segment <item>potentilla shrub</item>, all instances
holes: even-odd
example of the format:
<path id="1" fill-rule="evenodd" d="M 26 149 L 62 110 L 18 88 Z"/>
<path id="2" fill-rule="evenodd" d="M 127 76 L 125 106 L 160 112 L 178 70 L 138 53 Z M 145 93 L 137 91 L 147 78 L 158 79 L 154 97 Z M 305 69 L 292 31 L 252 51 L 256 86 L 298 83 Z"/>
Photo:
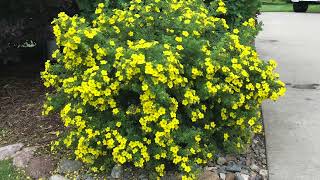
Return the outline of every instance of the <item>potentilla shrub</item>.
<path id="1" fill-rule="evenodd" d="M 140 0 L 135 0 L 122 9 L 108 10 L 108 4 L 99 4 L 95 12 L 96 16 L 92 23 L 79 16 L 69 17 L 64 13 L 60 13 L 58 18 L 54 20 L 54 32 L 59 49 L 52 55 L 58 62 L 47 62 L 42 76 L 45 86 L 51 89 L 44 107 L 44 115 L 54 111 L 60 112 L 61 118 L 67 128 L 62 140 L 54 143 L 71 149 L 77 159 L 92 165 L 92 171 L 104 170 L 110 162 L 154 170 L 160 178 L 168 170 L 175 169 L 181 173 L 183 179 L 195 179 L 199 166 L 205 166 L 219 149 L 235 152 L 242 152 L 250 142 L 253 134 L 261 132 L 262 126 L 260 122 L 260 106 L 263 100 L 268 99 L 275 100 L 285 92 L 284 84 L 278 79 L 279 75 L 273 72 L 277 63 L 273 60 L 267 62 L 261 61 L 255 50 L 242 44 L 238 34 L 248 35 L 255 30 L 255 19 L 250 19 L 237 28 L 230 29 L 225 20 L 214 16 L 212 11 L 208 11 L 207 6 L 200 0 L 147 0 L 145 4 Z M 226 14 L 225 5 L 222 0 L 215 12 Z"/>
<path id="2" fill-rule="evenodd" d="M 237 26 L 245 21 L 246 21 L 251 18 L 255 18 L 259 12 L 259 11 L 261 7 L 261 0 L 226 0 L 228 1 L 224 1 L 227 9 L 227 12 L 223 15 L 222 16 L 226 19 L 228 24 L 233 27 Z M 218 7 L 219 5 L 220 0 L 204 0 L 205 2 L 209 7 L 214 9 Z M 219 14 L 214 14 L 217 15 Z"/>

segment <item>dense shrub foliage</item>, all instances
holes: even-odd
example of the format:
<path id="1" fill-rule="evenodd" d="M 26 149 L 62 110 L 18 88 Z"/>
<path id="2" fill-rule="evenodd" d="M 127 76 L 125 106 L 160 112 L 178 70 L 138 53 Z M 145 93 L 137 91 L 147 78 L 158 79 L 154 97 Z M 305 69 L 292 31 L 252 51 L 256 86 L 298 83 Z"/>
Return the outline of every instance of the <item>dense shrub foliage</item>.
<path id="1" fill-rule="evenodd" d="M 247 20 L 251 18 L 254 18 L 259 13 L 259 9 L 261 6 L 261 1 L 259 0 L 227 0 L 229 1 L 224 1 L 226 5 L 227 11 L 228 12 L 222 16 L 227 20 L 227 21 L 229 25 L 233 26 L 237 26 Z M 219 0 L 205 0 L 206 4 L 214 8 L 215 8 L 219 5 Z"/>
<path id="2" fill-rule="evenodd" d="M 227 11 L 224 1 L 220 1 L 215 11 L 209 11 L 206 5 L 200 0 L 146 0 L 145 4 L 140 0 L 135 0 L 121 9 L 110 10 L 107 4 L 99 4 L 95 12 L 96 16 L 91 23 L 84 18 L 75 16 L 71 18 L 62 12 L 53 23 L 57 43 L 60 48 L 52 56 L 58 60 L 54 63 L 47 61 L 45 70 L 42 74 L 44 85 L 53 89 L 47 96 L 44 113 L 48 114 L 53 111 L 58 111 L 67 129 L 62 141 L 57 141 L 55 145 L 62 144 L 73 151 L 77 159 L 93 165 L 92 171 L 104 170 L 111 161 L 118 164 L 127 164 L 142 168 L 154 169 L 158 176 L 163 176 L 166 170 L 175 168 L 183 174 L 183 179 L 195 179 L 197 167 L 205 165 L 219 149 L 235 152 L 244 150 L 250 142 L 252 135 L 261 131 L 262 127 L 259 120 L 261 114 L 259 109 L 262 101 L 269 98 L 275 100 L 285 92 L 284 84 L 278 78 L 278 74 L 274 73 L 276 65 L 275 61 L 263 62 L 253 48 L 243 45 L 249 35 L 256 33 L 255 19 L 250 19 L 237 28 L 231 29 L 227 24 L 225 19 L 213 16 L 218 13 L 222 15 Z"/>
<path id="3" fill-rule="evenodd" d="M 225 18 L 226 19 L 228 24 L 232 26 L 235 26 L 251 18 L 256 16 L 259 12 L 259 8 L 261 7 L 261 1 L 259 0 L 227 0 L 229 1 L 224 1 L 225 5 L 228 10 L 227 13 L 223 14 L 223 18 Z M 81 14 L 87 17 L 91 17 L 91 13 L 92 15 L 98 3 L 101 3 L 106 1 L 104 0 L 76 0 L 80 8 Z M 109 4 L 109 8 L 113 9 L 116 8 L 120 8 L 126 4 L 130 3 L 131 0 L 108 0 Z M 203 0 L 207 6 L 212 6 L 211 9 L 215 10 L 219 5 L 220 0 Z M 218 15 L 220 14 L 216 14 L 214 15 Z M 144 0 L 141 1 L 144 2 Z"/>

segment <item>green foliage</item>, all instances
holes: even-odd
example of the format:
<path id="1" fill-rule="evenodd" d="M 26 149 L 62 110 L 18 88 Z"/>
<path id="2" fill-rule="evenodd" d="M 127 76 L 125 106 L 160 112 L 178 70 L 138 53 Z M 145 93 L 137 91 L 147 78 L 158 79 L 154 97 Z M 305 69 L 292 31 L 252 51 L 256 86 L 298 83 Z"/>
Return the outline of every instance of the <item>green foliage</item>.
<path id="1" fill-rule="evenodd" d="M 259 0 L 226 0 L 228 1 L 224 1 L 226 5 L 227 10 L 227 14 L 223 16 L 228 22 L 229 25 L 233 26 L 237 26 L 243 22 L 246 21 L 251 18 L 255 18 L 258 13 L 261 6 L 261 1 Z M 214 10 L 215 8 L 219 2 L 219 0 L 205 0 L 205 1 L 209 6 L 212 5 Z"/>
<path id="2" fill-rule="evenodd" d="M 274 60 L 263 62 L 252 47 L 247 45 L 257 32 L 255 19 L 251 18 L 235 28 L 230 28 L 223 17 L 227 12 L 225 3 L 221 0 L 215 9 L 210 9 L 200 0 L 146 0 L 144 4 L 139 0 L 134 0 L 118 9 L 110 9 L 108 3 L 98 5 L 92 21 L 76 16 L 70 17 L 63 13 L 59 13 L 59 18 L 54 20 L 54 32 L 59 49 L 54 52 L 52 57 L 58 60 L 54 63 L 47 61 L 45 71 L 41 73 L 45 86 L 54 90 L 48 94 L 44 109 L 45 115 L 53 111 L 58 111 L 67 129 L 61 140 L 54 143 L 54 147 L 62 145 L 72 150 L 77 159 L 92 165 L 92 171 L 105 170 L 111 161 L 118 164 L 126 164 L 155 171 L 158 176 L 163 176 L 167 169 L 176 169 L 183 174 L 182 179 L 195 179 L 198 167 L 205 166 L 219 149 L 232 152 L 241 152 L 247 148 L 253 134 L 261 132 L 262 126 L 260 122 L 260 106 L 263 100 L 268 99 L 275 100 L 285 92 L 284 84 L 278 79 L 279 75 L 273 72 L 277 64 Z"/>
<path id="3" fill-rule="evenodd" d="M 0 179 L 7 180 L 20 180 L 24 179 L 23 175 L 19 172 L 16 170 L 15 169 L 13 165 L 9 160 L 4 160 L 6 161 L 0 161 Z"/>
<path id="4" fill-rule="evenodd" d="M 127 3 L 129 3 L 130 0 L 76 0 L 77 3 L 79 7 L 80 13 L 80 14 L 88 19 L 92 19 L 94 16 L 94 12 L 96 8 L 96 6 L 100 3 L 104 3 L 109 5 L 108 9 L 109 8 L 114 9 L 114 8 L 118 8 L 122 6 Z"/>
<path id="5" fill-rule="evenodd" d="M 229 25 L 234 26 L 238 25 L 243 22 L 257 15 L 261 6 L 261 1 L 259 0 L 227 0 L 229 1 L 224 1 L 225 5 L 226 3 L 227 13 L 224 17 L 228 22 Z M 109 3 L 109 8 L 113 9 L 114 8 L 118 8 L 130 2 L 130 0 L 76 0 L 80 8 L 81 14 L 81 15 L 89 17 L 92 15 L 98 3 L 106 2 Z M 213 5 L 212 9 L 214 10 L 218 5 L 219 0 L 204 0 L 204 1 L 208 6 Z"/>

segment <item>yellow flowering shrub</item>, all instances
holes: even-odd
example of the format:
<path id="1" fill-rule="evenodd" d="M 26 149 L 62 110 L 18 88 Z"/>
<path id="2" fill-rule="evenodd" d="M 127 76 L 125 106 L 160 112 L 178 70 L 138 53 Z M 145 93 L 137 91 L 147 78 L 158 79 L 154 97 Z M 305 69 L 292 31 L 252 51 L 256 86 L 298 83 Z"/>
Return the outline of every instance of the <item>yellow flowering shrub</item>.
<path id="1" fill-rule="evenodd" d="M 47 61 L 42 76 L 45 86 L 52 89 L 47 98 L 43 113 L 46 115 L 53 111 L 58 111 L 67 129 L 63 139 L 54 145 L 62 144 L 73 151 L 76 158 L 91 165 L 93 171 L 103 171 L 111 161 L 118 164 L 129 164 L 135 167 L 153 169 L 159 178 L 164 175 L 167 169 L 175 169 L 183 174 L 182 179 L 196 179 L 197 167 L 202 166 L 214 158 L 214 154 L 219 150 L 242 151 L 250 142 L 252 135 L 261 131 L 262 127 L 259 121 L 261 102 L 266 99 L 275 100 L 285 92 L 284 84 L 278 78 L 278 74 L 274 73 L 276 62 L 272 60 L 268 62 L 261 61 L 254 48 L 241 44 L 246 40 L 238 34 L 248 34 L 255 31 L 255 22 L 252 18 L 236 29 L 230 29 L 225 20 L 214 16 L 215 12 L 210 11 L 201 0 L 145 0 L 134 0 L 120 9 L 108 10 L 108 4 L 99 4 L 95 12 L 95 18 L 91 23 L 79 16 L 70 17 L 61 12 L 53 22 L 56 39 L 59 48 L 52 55 L 58 62 Z M 222 0 L 217 11 L 227 11 Z"/>

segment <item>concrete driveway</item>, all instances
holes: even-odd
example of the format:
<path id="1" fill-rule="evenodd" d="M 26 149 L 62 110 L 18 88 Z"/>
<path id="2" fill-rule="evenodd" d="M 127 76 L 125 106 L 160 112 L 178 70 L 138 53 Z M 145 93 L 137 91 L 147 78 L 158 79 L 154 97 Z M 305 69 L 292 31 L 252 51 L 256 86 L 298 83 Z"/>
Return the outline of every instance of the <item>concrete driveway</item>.
<path id="1" fill-rule="evenodd" d="M 277 102 L 268 101 L 263 104 L 263 115 L 265 122 L 268 161 L 270 180 L 320 180 L 320 80 L 320 14 L 292 13 L 263 13 L 259 18 L 264 24 L 264 29 L 257 38 L 256 46 L 261 58 L 266 59 L 272 58 L 276 59 L 279 65 L 277 70 L 280 74 L 281 79 L 288 84 L 286 96 L 282 98 Z"/>

